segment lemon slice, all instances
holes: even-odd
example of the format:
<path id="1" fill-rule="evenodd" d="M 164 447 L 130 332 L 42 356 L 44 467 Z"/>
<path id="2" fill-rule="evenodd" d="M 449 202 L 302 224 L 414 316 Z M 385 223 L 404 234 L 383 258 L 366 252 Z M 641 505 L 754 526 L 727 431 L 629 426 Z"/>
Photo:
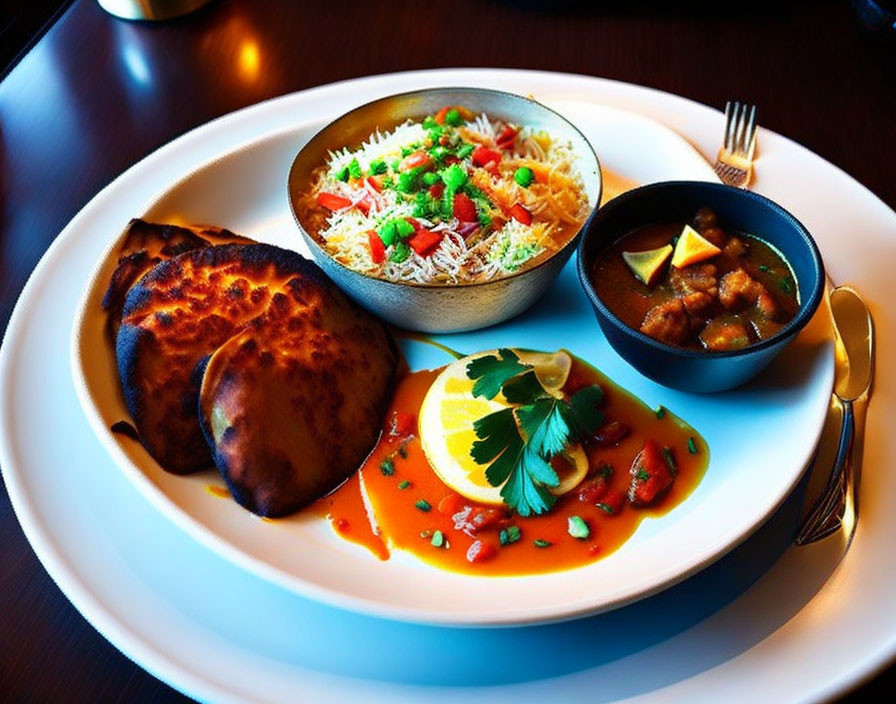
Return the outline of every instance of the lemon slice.
<path id="1" fill-rule="evenodd" d="M 424 398 L 419 415 L 420 440 L 428 460 L 441 480 L 454 491 L 477 502 L 495 505 L 503 504 L 499 486 L 490 485 L 485 474 L 488 465 L 478 464 L 469 453 L 477 438 L 473 426 L 475 421 L 489 414 L 510 407 L 501 393 L 492 400 L 473 396 L 473 380 L 467 376 L 467 366 L 471 360 L 488 355 L 496 355 L 498 351 L 492 350 L 465 357 L 450 364 L 435 380 Z M 536 374 L 550 392 L 562 395 L 560 391 L 568 376 L 571 363 L 569 355 L 563 352 L 552 355 L 541 353 L 517 352 L 523 362 L 535 365 Z M 552 464 L 560 479 L 560 484 L 551 491 L 558 495 L 570 491 L 584 478 L 588 468 L 587 458 L 581 447 L 577 445 L 569 448 L 563 457 L 555 459 Z"/>

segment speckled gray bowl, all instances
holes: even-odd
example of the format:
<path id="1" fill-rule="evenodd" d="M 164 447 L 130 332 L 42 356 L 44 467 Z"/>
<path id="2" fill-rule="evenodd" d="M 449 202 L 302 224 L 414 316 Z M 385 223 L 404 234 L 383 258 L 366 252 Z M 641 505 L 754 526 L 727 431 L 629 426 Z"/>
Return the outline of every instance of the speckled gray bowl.
<path id="1" fill-rule="evenodd" d="M 438 285 L 391 282 L 352 270 L 330 257 L 317 239 L 302 222 L 295 206 L 297 198 L 308 186 L 311 172 L 326 161 L 329 150 L 360 145 L 375 129 L 389 130 L 407 119 L 421 119 L 436 112 L 445 105 L 464 105 L 475 113 L 481 112 L 517 124 L 529 125 L 546 130 L 555 138 L 570 141 L 578 158 L 577 167 L 582 175 L 590 208 L 583 229 L 594 213 L 601 196 L 602 185 L 598 160 L 589 142 L 574 126 L 559 114 L 531 99 L 499 91 L 473 88 L 436 88 L 390 96 L 364 105 L 341 116 L 322 129 L 300 150 L 291 167 L 288 182 L 290 205 L 299 228 L 317 262 L 337 285 L 362 306 L 399 327 L 420 332 L 439 333 L 472 330 L 496 324 L 519 314 L 537 301 L 554 280 L 575 249 L 582 229 L 559 251 L 531 268 L 485 282 Z"/>

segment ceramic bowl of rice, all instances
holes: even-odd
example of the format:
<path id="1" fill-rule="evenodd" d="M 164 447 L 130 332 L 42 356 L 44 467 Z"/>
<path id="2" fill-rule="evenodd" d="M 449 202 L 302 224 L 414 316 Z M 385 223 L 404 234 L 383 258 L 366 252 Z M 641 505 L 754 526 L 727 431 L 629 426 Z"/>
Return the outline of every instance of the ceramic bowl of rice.
<path id="1" fill-rule="evenodd" d="M 539 299 L 574 252 L 580 234 L 600 203 L 602 185 L 598 160 L 588 140 L 561 115 L 529 98 L 494 90 L 470 88 L 435 88 L 386 97 L 354 109 L 328 124 L 299 151 L 289 172 L 288 197 L 298 227 L 319 265 L 347 294 L 370 311 L 403 329 L 431 333 L 466 331 L 497 324 L 524 311 Z"/>

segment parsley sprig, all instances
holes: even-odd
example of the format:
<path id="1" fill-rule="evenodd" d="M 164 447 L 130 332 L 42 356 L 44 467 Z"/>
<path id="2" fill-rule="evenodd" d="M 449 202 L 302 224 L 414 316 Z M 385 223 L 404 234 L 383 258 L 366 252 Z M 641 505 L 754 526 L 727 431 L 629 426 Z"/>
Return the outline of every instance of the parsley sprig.
<path id="1" fill-rule="evenodd" d="M 502 393 L 511 406 L 478 419 L 474 424 L 477 440 L 472 444 L 471 455 L 478 464 L 487 464 L 486 479 L 493 486 L 502 486 L 501 495 L 506 504 L 523 516 L 543 513 L 549 510 L 557 499 L 549 490 L 559 485 L 560 480 L 550 463 L 551 459 L 596 430 L 603 421 L 603 414 L 598 408 L 604 394 L 598 385 L 588 386 L 573 394 L 568 401 L 550 394 L 541 384 L 532 365 L 524 363 L 516 353 L 503 347 L 497 354 L 476 358 L 467 365 L 467 376 L 474 380 L 473 395 L 491 399 Z"/>

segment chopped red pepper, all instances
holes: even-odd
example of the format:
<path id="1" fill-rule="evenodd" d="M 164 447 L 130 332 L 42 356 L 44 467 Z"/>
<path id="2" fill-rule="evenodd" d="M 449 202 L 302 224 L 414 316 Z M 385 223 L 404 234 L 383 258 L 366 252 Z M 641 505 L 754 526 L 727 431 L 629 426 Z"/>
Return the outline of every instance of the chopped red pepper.
<path id="1" fill-rule="evenodd" d="M 445 119 L 450 109 L 450 106 L 445 106 L 436 113 L 434 117 L 435 122 L 440 125 L 445 123 Z"/>
<path id="2" fill-rule="evenodd" d="M 639 506 L 647 506 L 652 504 L 670 487 L 674 480 L 674 469 L 664 454 L 663 449 L 655 439 L 647 438 L 641 451 L 635 458 L 630 471 L 632 476 L 629 497 L 633 504 Z"/>
<path id="3" fill-rule="evenodd" d="M 372 261 L 377 264 L 382 263 L 385 259 L 385 247 L 378 234 L 373 229 L 367 232 Z"/>
<path id="4" fill-rule="evenodd" d="M 506 125 L 499 134 L 496 139 L 496 144 L 503 149 L 508 149 L 512 148 L 518 133 L 518 130 L 509 125 Z"/>
<path id="5" fill-rule="evenodd" d="M 354 205 L 360 211 L 366 216 L 369 215 L 371 204 L 366 196 L 363 198 Z"/>
<path id="6" fill-rule="evenodd" d="M 615 446 L 630 434 L 630 429 L 627 425 L 617 420 L 612 420 L 601 426 L 595 434 L 595 442 L 604 446 Z"/>
<path id="7" fill-rule="evenodd" d="M 417 424 L 417 420 L 415 415 L 406 413 L 401 411 L 394 411 L 391 420 L 389 434 L 394 437 L 408 436 L 414 434 Z"/>
<path id="8" fill-rule="evenodd" d="M 579 486 L 577 490 L 577 497 L 579 501 L 588 504 L 594 505 L 603 499 L 609 488 L 606 477 L 600 476 L 594 478 L 583 481 Z"/>
<path id="9" fill-rule="evenodd" d="M 419 255 L 424 257 L 428 256 L 434 252 L 442 241 L 443 234 L 424 229 L 419 229 L 407 241 L 408 245 Z"/>
<path id="10" fill-rule="evenodd" d="M 432 197 L 437 199 L 441 198 L 444 192 L 445 188 L 444 183 L 439 182 L 429 187 L 429 193 Z"/>
<path id="11" fill-rule="evenodd" d="M 380 193 L 382 192 L 382 186 L 381 182 L 379 178 L 375 176 L 368 176 L 366 180 L 369 185 L 377 192 Z"/>
<path id="12" fill-rule="evenodd" d="M 471 158 L 474 166 L 482 167 L 489 163 L 500 161 L 501 157 L 500 153 L 496 151 L 483 146 L 478 146 L 472 153 Z"/>
<path id="13" fill-rule="evenodd" d="M 496 555 L 497 551 L 495 547 L 480 540 L 475 540 L 466 553 L 467 560 L 472 563 L 478 563 L 486 561 L 492 558 Z"/>
<path id="14" fill-rule="evenodd" d="M 415 231 L 421 229 L 422 225 L 414 217 L 407 216 L 403 219 L 413 227 Z"/>
<path id="15" fill-rule="evenodd" d="M 619 514 L 625 504 L 626 496 L 624 493 L 614 488 L 609 488 L 602 498 L 597 504 L 611 515 L 615 515 Z"/>
<path id="16" fill-rule="evenodd" d="M 510 215 L 519 222 L 524 225 L 530 225 L 532 222 L 532 214 L 525 206 L 520 203 L 515 203 L 510 210 Z"/>
<path id="17" fill-rule="evenodd" d="M 317 203 L 321 206 L 326 208 L 332 211 L 339 210 L 349 207 L 352 203 L 350 199 L 331 193 L 322 192 L 317 195 Z"/>
<path id="18" fill-rule="evenodd" d="M 477 221 L 477 214 L 476 207 L 472 200 L 464 192 L 459 192 L 454 195 L 453 212 L 455 218 L 464 223 Z"/>

